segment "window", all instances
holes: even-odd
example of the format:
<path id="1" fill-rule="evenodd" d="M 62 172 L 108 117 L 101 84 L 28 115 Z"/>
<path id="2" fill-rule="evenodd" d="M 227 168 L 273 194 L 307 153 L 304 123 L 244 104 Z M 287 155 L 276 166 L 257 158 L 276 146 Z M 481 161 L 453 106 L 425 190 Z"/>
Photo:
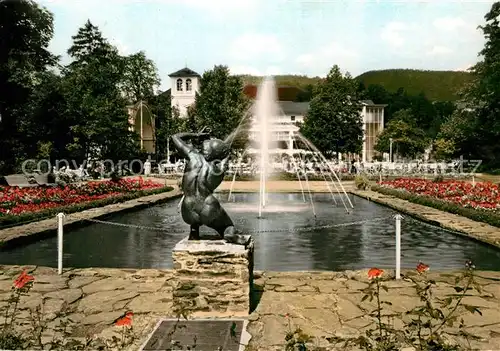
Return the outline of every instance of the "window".
<path id="1" fill-rule="evenodd" d="M 183 86 L 182 79 L 177 79 L 176 86 L 177 84 L 177 91 L 183 91 Z"/>
<path id="2" fill-rule="evenodd" d="M 295 121 L 296 117 L 292 115 L 291 117 L 291 121 Z"/>
<path id="3" fill-rule="evenodd" d="M 186 91 L 191 91 L 192 89 L 192 83 L 191 79 L 186 79 Z"/>

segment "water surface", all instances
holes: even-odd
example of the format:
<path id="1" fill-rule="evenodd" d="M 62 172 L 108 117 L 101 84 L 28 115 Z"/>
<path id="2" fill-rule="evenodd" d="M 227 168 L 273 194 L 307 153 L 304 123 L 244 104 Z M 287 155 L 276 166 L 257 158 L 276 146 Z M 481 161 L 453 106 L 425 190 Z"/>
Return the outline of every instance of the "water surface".
<path id="1" fill-rule="evenodd" d="M 373 267 L 393 268 L 395 264 L 395 225 L 392 216 L 397 213 L 391 209 L 357 197 L 352 197 L 355 208 L 351 214 L 347 214 L 340 200 L 340 196 L 336 196 L 338 205 L 334 204 L 330 194 L 313 194 L 316 215 L 315 219 L 307 194 L 305 204 L 301 194 L 269 194 L 263 219 L 258 219 L 258 193 L 245 194 L 234 194 L 235 202 L 226 202 L 227 194 L 219 196 L 229 214 L 243 231 L 252 232 L 255 240 L 255 269 L 281 271 L 312 270 L 335 270 L 358 269 Z M 188 226 L 182 221 L 177 207 L 179 199 L 168 203 L 132 212 L 113 215 L 104 220 L 113 222 L 163 229 L 139 228 L 95 223 L 85 227 L 65 232 L 64 241 L 64 267 L 172 268 L 171 252 L 176 243 L 188 234 Z M 432 269 L 452 269 L 461 268 L 467 259 L 473 260 L 479 270 L 500 270 L 500 250 L 407 217 L 402 222 L 402 267 L 414 267 L 421 260 L 430 265 Z M 0 264 L 12 264 L 57 266 L 57 241 L 55 237 L 0 253 Z M 328 226 L 322 229 L 301 230 L 301 227 Z M 344 224 L 359 222 L 351 225 Z"/>

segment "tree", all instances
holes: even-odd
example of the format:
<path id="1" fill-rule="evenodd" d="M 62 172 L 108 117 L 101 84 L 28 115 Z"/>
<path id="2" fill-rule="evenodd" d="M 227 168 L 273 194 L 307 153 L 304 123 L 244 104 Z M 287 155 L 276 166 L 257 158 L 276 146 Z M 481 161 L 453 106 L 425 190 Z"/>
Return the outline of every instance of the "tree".
<path id="1" fill-rule="evenodd" d="M 309 102 L 311 99 L 313 95 L 314 86 L 311 84 L 307 84 L 297 95 L 295 100 L 297 101 L 295 102 Z"/>
<path id="2" fill-rule="evenodd" d="M 231 76 L 228 67 L 219 65 L 210 70 L 206 71 L 201 78 L 200 89 L 196 94 L 194 109 L 190 111 L 195 115 L 195 123 L 197 128 L 208 127 L 212 129 L 212 135 L 223 139 L 236 129 L 246 114 L 250 103 L 248 99 L 243 92 L 243 84 L 241 79 L 236 76 Z"/>
<path id="3" fill-rule="evenodd" d="M 475 151 L 475 144 L 469 142 L 474 136 L 474 112 L 466 109 L 456 109 L 444 122 L 441 126 L 434 145 L 434 151 L 438 159 L 447 159 L 451 157 L 456 157 L 461 155 L 472 156 Z"/>
<path id="4" fill-rule="evenodd" d="M 392 98 L 391 93 L 385 89 L 382 85 L 378 84 L 370 84 L 362 93 L 366 99 L 371 100 L 376 104 L 388 104 L 391 102 Z"/>
<path id="5" fill-rule="evenodd" d="M 125 64 L 123 79 L 123 90 L 127 99 L 131 103 L 136 103 L 141 100 L 151 100 L 160 84 L 160 79 L 158 74 L 158 70 L 155 64 L 152 60 L 147 58 L 144 52 L 141 51 L 124 58 Z"/>
<path id="6" fill-rule="evenodd" d="M 67 103 L 65 98 L 64 85 L 64 77 L 52 72 L 46 72 L 40 76 L 39 89 L 35 89 L 34 94 L 32 94 L 32 117 L 29 122 L 24 127 L 24 134 L 29 141 L 29 147 L 34 148 L 31 153 L 50 160 L 61 159 L 70 159 L 74 157 L 67 150 L 68 145 L 74 142 L 71 127 L 79 122 L 73 115 L 67 113 Z M 36 143 L 40 143 L 43 147 L 38 147 Z M 49 152 L 45 155 L 40 154 L 44 152 Z M 39 149 L 44 148 L 43 152 Z"/>
<path id="7" fill-rule="evenodd" d="M 378 138 L 375 147 L 376 150 L 382 153 L 390 151 L 390 140 L 392 137 L 393 143 L 393 150 L 403 157 L 408 157 L 413 158 L 422 153 L 429 146 L 429 141 L 424 131 L 416 125 L 415 119 L 410 109 L 405 109 L 397 112 Z"/>
<path id="8" fill-rule="evenodd" d="M 483 49 L 479 54 L 483 56 L 483 60 L 477 63 L 471 70 L 475 78 L 474 83 L 467 93 L 470 105 L 475 112 L 475 117 L 472 121 L 474 131 L 471 135 L 469 142 L 475 145 L 475 156 L 480 158 L 491 167 L 500 167 L 500 143 L 497 142 L 500 140 L 500 2 L 495 2 L 485 17 L 486 24 L 480 27 L 485 37 L 485 45 Z"/>
<path id="9" fill-rule="evenodd" d="M 26 144 L 20 126 L 27 123 L 32 109 L 30 98 L 34 91 L 40 75 L 50 66 L 56 64 L 57 58 L 49 52 L 48 47 L 53 35 L 53 16 L 49 11 L 30 0 L 6 0 L 0 2 L 0 125 L 0 174 L 14 171 L 15 166 L 23 161 L 22 157 L 27 156 L 25 148 Z"/>
<path id="10" fill-rule="evenodd" d="M 356 81 L 352 79 L 349 73 L 343 75 L 340 71 L 339 67 L 334 65 L 323 82 L 319 83 L 314 92 L 307 115 L 305 116 L 304 121 L 300 128 L 301 133 L 313 143 L 320 151 L 326 155 L 330 155 L 334 152 L 350 152 L 357 153 L 361 150 L 363 130 L 362 132 L 361 107 L 359 103 L 358 87 Z"/>
<path id="11" fill-rule="evenodd" d="M 89 156 L 93 158 L 110 159 L 114 161 L 128 158 L 137 153 L 137 134 L 130 131 L 126 107 L 127 103 L 120 89 L 124 68 L 124 61 L 118 54 L 118 50 L 107 42 L 98 28 L 88 20 L 73 38 L 73 44 L 67 52 L 73 59 L 66 70 L 65 89 L 69 112 L 79 120 L 71 129 L 75 136 L 73 144 L 69 146 L 72 151 L 79 153 L 80 160 Z"/>

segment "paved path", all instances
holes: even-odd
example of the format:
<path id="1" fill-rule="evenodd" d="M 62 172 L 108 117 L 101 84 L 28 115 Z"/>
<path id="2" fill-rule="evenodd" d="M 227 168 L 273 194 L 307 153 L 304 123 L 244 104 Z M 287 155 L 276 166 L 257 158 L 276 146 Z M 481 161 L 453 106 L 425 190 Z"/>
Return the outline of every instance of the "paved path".
<path id="1" fill-rule="evenodd" d="M 417 204 L 389 195 L 382 194 L 377 192 L 368 190 L 364 191 L 353 189 L 351 192 L 357 195 L 370 200 L 387 206 L 399 211 L 413 216 L 422 220 L 436 224 L 444 228 L 449 229 L 462 234 L 490 244 L 500 248 L 500 228 L 495 227 L 481 222 L 474 221 L 468 218 L 442 211 L 429 207 Z"/>
<path id="2" fill-rule="evenodd" d="M 138 269 L 80 269 L 66 270 L 62 276 L 57 275 L 54 269 L 42 267 L 26 267 L 34 270 L 35 282 L 28 296 L 22 298 L 20 306 L 21 310 L 19 330 L 29 330 L 29 309 L 40 304 L 44 305 L 45 314 L 44 321 L 47 327 L 45 340 L 52 336 L 61 320 L 69 320 L 71 334 L 75 337 L 83 337 L 89 334 L 98 334 L 105 338 L 111 337 L 118 329 L 112 323 L 129 309 L 134 312 L 134 329 L 138 339 L 130 350 L 135 350 L 144 342 L 159 318 L 176 317 L 172 311 L 172 270 Z M 366 271 L 349 271 L 345 272 L 296 272 L 292 273 L 256 272 L 254 288 L 260 299 L 254 312 L 248 317 L 250 321 L 248 330 L 252 336 L 251 350 L 283 350 L 284 337 L 288 329 L 288 321 L 295 327 L 301 327 L 305 333 L 314 337 L 317 344 L 327 345 L 326 337 L 337 336 L 355 336 L 371 322 L 364 309 L 374 306 L 360 301 L 363 295 L 360 290 L 367 287 Z M 482 294 L 472 293 L 464 299 L 464 303 L 479 306 L 483 316 L 473 315 L 460 309 L 458 314 L 463 315 L 467 329 L 482 339 L 473 342 L 473 346 L 483 350 L 500 350 L 500 272 L 478 272 L 478 281 L 483 287 Z M 382 292 L 383 299 L 392 301 L 391 311 L 402 312 L 420 303 L 410 282 L 393 280 L 385 283 L 388 287 L 388 292 Z M 0 266 L 0 308 L 5 305 L 14 279 L 21 272 L 21 267 L 11 266 Z M 452 288 L 454 278 L 452 273 L 430 273 L 430 277 L 437 280 L 436 296 L 441 297 L 454 292 Z M 328 349 L 345 350 L 342 346 Z M 65 316 L 57 317 L 58 312 L 63 312 Z"/>

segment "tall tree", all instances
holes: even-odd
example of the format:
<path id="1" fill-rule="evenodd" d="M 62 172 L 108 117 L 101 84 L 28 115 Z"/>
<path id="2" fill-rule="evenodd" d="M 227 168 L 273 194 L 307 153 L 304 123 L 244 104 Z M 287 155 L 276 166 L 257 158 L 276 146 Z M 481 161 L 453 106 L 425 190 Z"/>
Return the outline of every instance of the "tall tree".
<path id="1" fill-rule="evenodd" d="M 497 142 L 500 138 L 500 2 L 495 2 L 485 17 L 486 24 L 480 27 L 485 37 L 485 45 L 480 54 L 484 58 L 471 69 L 475 77 L 475 81 L 468 93 L 468 97 L 476 116 L 472 121 L 474 126 L 474 132 L 469 142 L 474 143 L 477 157 L 482 159 L 488 163 L 490 167 L 500 167 L 500 143 Z"/>
<path id="2" fill-rule="evenodd" d="M 423 153 L 425 148 L 429 146 L 429 140 L 426 136 L 424 130 L 418 127 L 410 109 L 405 109 L 397 112 L 378 138 L 375 147 L 376 150 L 382 153 L 390 151 L 390 139 L 393 139 L 393 151 L 401 156 L 413 158 L 419 154 Z"/>
<path id="3" fill-rule="evenodd" d="M 351 77 L 349 73 L 343 75 L 340 71 L 339 67 L 335 65 L 330 71 L 324 81 L 319 83 L 315 90 L 310 105 L 309 110 L 300 129 L 302 134 L 312 142 L 322 153 L 330 155 L 334 152 L 349 152 L 358 153 L 361 149 L 363 132 L 362 131 L 361 107 L 359 103 L 360 97 L 358 93 L 358 86 L 356 81 Z"/>
<path id="4" fill-rule="evenodd" d="M 193 111 L 196 117 L 196 122 L 198 128 L 204 126 L 212 128 L 212 135 L 219 138 L 224 138 L 232 132 L 237 127 L 244 117 L 247 112 L 249 105 L 249 101 L 243 92 L 243 82 L 239 77 L 230 75 L 228 66 L 215 66 L 212 70 L 205 71 L 201 78 L 200 89 L 196 94 L 194 110 Z"/>
<path id="5" fill-rule="evenodd" d="M 470 156 L 474 157 L 475 149 L 475 143 L 470 143 L 470 142 L 474 136 L 474 121 L 475 117 L 473 111 L 466 109 L 456 109 L 442 124 L 434 144 L 434 151 L 437 159 L 447 159 L 453 157 L 457 157 L 461 155 Z"/>
<path id="6" fill-rule="evenodd" d="M 30 117 L 31 106 L 30 98 L 36 86 L 39 75 L 45 71 L 47 67 L 55 64 L 57 58 L 49 52 L 48 46 L 53 34 L 53 16 L 49 11 L 30 0 L 5 0 L 0 2 L 0 140 L 0 173 L 13 172 L 16 164 L 24 161 L 20 158 L 26 155 L 24 148 L 26 142 L 20 129 L 21 124 L 26 123 L 26 119 Z"/>
<path id="7" fill-rule="evenodd" d="M 160 79 L 158 74 L 158 70 L 154 62 L 146 57 L 145 52 L 141 51 L 124 58 L 125 60 L 125 65 L 123 79 L 123 90 L 127 99 L 131 103 L 135 103 L 141 100 L 151 100 L 155 94 L 157 89 L 160 84 Z"/>
<path id="8" fill-rule="evenodd" d="M 66 71 L 66 89 L 69 111 L 80 120 L 71 128 L 75 135 L 75 142 L 71 146 L 72 150 L 79 152 L 82 159 L 87 156 L 114 160 L 127 159 L 137 151 L 137 134 L 130 131 L 126 107 L 127 103 L 120 89 L 124 68 L 124 61 L 118 54 L 117 49 L 106 40 L 98 28 L 88 20 L 73 38 L 73 44 L 67 52 L 73 59 Z"/>

